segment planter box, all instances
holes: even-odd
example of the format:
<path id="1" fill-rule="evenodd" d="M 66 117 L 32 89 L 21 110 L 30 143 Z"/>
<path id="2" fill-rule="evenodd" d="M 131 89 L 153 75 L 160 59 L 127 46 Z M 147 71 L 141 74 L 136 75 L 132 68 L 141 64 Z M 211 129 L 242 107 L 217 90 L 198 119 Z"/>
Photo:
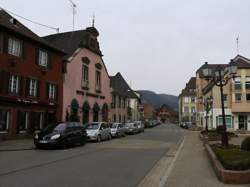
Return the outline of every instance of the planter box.
<path id="1" fill-rule="evenodd" d="M 250 182 L 250 169 L 248 170 L 241 171 L 227 170 L 225 169 L 217 158 L 217 157 L 212 149 L 209 144 L 205 144 L 205 148 L 210 160 L 217 176 L 223 183 L 230 184 L 249 184 Z"/>
<path id="2" fill-rule="evenodd" d="M 200 139 L 204 142 L 202 143 L 207 143 L 209 141 L 219 141 L 222 139 L 219 137 L 209 137 L 205 136 L 201 133 L 199 133 L 199 135 Z"/>

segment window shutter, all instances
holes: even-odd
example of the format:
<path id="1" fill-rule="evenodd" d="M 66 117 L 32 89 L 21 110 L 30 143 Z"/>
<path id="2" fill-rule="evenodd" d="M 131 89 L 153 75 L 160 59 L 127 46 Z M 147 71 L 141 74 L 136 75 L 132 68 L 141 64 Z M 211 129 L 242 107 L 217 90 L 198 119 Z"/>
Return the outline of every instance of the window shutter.
<path id="1" fill-rule="evenodd" d="M 56 91 L 55 96 L 55 100 L 58 101 L 59 91 L 59 87 L 60 86 L 56 85 Z"/>
<path id="2" fill-rule="evenodd" d="M 39 64 L 39 50 L 40 49 L 36 48 L 35 53 L 35 61 L 38 66 Z"/>
<path id="3" fill-rule="evenodd" d="M 4 39 L 3 34 L 4 33 L 0 32 L 0 52 L 3 53 L 3 47 Z"/>
<path id="4" fill-rule="evenodd" d="M 47 52 L 48 56 L 48 69 L 52 69 L 52 56 L 50 52 Z"/>
<path id="5" fill-rule="evenodd" d="M 29 92 L 30 82 L 30 78 L 26 78 L 25 85 L 25 95 L 28 96 L 29 96 Z"/>
<path id="6" fill-rule="evenodd" d="M 46 88 L 47 98 L 48 100 L 49 98 L 49 83 L 47 83 L 46 86 L 47 90 Z"/>
<path id="7" fill-rule="evenodd" d="M 26 46 L 26 44 L 23 40 L 22 45 L 22 58 L 25 59 L 26 59 L 26 49 L 27 51 Z"/>
<path id="8" fill-rule="evenodd" d="M 19 76 L 19 88 L 18 92 L 19 90 L 19 95 L 22 96 L 23 94 L 23 77 L 21 76 Z"/>
<path id="9" fill-rule="evenodd" d="M 4 72 L 0 70 L 0 82 L 3 83 L 4 82 L 3 79 Z M 4 92 L 3 91 L 3 85 L 1 85 L 0 88 L 0 93 Z"/>
<path id="10" fill-rule="evenodd" d="M 3 85 L 3 91 L 4 93 L 8 93 L 9 91 L 9 85 L 10 73 L 6 72 L 4 72 Z"/>
<path id="11" fill-rule="evenodd" d="M 37 80 L 37 98 L 41 97 L 40 96 L 40 82 L 41 81 Z"/>
<path id="12" fill-rule="evenodd" d="M 9 38 L 7 34 L 4 34 L 3 39 L 3 52 L 7 54 L 8 54 L 8 40 Z"/>

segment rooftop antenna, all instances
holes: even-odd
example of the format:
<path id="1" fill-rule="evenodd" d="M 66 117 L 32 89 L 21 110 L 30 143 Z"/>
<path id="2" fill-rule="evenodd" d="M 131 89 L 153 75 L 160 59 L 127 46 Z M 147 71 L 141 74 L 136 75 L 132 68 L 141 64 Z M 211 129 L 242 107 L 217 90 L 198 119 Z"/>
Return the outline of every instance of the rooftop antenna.
<path id="1" fill-rule="evenodd" d="M 238 37 L 236 39 L 237 50 L 237 54 L 239 54 L 239 34 Z"/>
<path id="2" fill-rule="evenodd" d="M 75 22 L 75 18 L 77 5 L 71 0 L 68 1 L 71 3 L 73 16 L 73 24 L 72 29 L 74 32 Z"/>

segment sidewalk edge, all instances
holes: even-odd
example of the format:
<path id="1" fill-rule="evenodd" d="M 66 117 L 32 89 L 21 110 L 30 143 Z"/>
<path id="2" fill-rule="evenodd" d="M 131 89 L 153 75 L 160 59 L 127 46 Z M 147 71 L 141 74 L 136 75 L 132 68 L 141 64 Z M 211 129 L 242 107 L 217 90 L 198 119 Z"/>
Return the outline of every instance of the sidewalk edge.
<path id="1" fill-rule="evenodd" d="M 174 152 L 174 157 L 173 157 L 171 162 L 167 170 L 163 176 L 161 182 L 160 180 L 160 184 L 159 187 L 164 187 L 167 182 L 167 180 L 173 168 L 174 164 L 176 161 L 184 144 L 186 137 L 185 135 L 178 143 L 176 147 L 175 154 Z"/>

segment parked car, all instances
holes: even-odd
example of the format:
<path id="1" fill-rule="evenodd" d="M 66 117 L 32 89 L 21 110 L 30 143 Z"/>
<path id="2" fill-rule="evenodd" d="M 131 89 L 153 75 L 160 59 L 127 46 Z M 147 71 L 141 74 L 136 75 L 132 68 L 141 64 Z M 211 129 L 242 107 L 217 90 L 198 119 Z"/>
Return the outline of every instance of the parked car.
<path id="1" fill-rule="evenodd" d="M 162 123 L 158 120 L 153 120 L 153 126 L 157 126 L 161 124 Z"/>
<path id="2" fill-rule="evenodd" d="M 153 125 L 152 121 L 145 121 L 144 125 L 145 123 L 145 128 L 152 128 L 153 126 Z"/>
<path id="3" fill-rule="evenodd" d="M 126 135 L 126 129 L 124 125 L 125 124 L 119 123 L 112 123 L 111 126 L 111 136 L 114 137 L 121 137 Z"/>
<path id="4" fill-rule="evenodd" d="M 187 129 L 193 128 L 192 127 L 192 122 L 182 122 L 181 124 L 180 122 L 180 127 Z"/>
<path id="5" fill-rule="evenodd" d="M 144 132 L 145 127 L 143 123 L 140 121 L 136 121 L 135 124 L 136 122 L 139 132 Z"/>
<path id="6" fill-rule="evenodd" d="M 59 147 L 65 148 L 70 145 L 78 144 L 82 145 L 85 144 L 86 138 L 87 138 L 87 134 L 85 129 L 81 123 L 77 122 L 62 122 L 56 124 L 50 125 L 43 129 L 38 133 L 35 134 L 34 139 L 34 143 L 37 148 L 48 147 L 56 147 L 61 146 Z"/>
<path id="7" fill-rule="evenodd" d="M 139 133 L 139 129 L 137 124 L 135 123 L 127 123 L 125 124 L 126 130 L 126 134 L 134 134 Z"/>
<path id="8" fill-rule="evenodd" d="M 87 140 L 91 141 L 95 141 L 100 142 L 103 140 L 110 140 L 112 139 L 110 125 L 105 122 L 93 122 L 88 124 L 86 128 L 87 134 Z"/>

